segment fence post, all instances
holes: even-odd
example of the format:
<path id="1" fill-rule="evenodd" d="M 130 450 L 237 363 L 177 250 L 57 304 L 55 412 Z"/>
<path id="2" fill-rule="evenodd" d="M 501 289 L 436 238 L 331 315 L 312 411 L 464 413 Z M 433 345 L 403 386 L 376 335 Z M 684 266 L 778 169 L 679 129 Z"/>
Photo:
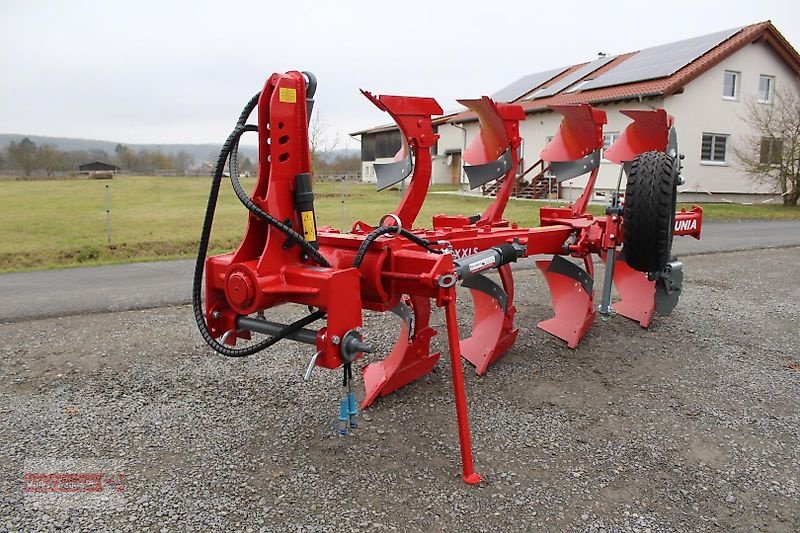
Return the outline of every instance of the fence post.
<path id="1" fill-rule="evenodd" d="M 105 185 L 106 213 L 107 214 L 106 221 L 106 225 L 107 243 L 111 245 L 111 226 L 110 203 L 110 189 L 109 185 Z"/>

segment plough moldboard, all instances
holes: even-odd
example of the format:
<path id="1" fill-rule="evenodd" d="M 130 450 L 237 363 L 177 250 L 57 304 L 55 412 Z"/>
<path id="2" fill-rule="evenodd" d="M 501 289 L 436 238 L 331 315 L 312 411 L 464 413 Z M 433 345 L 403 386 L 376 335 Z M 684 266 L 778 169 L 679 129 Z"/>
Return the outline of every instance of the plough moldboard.
<path id="1" fill-rule="evenodd" d="M 672 118 L 662 109 L 624 111 L 633 121 L 603 156 L 620 165 L 620 182 L 603 216 L 592 216 L 587 210 L 599 169 L 606 113 L 585 104 L 552 107 L 564 117 L 558 131 L 542 152 L 539 165 L 560 181 L 588 174 L 588 182 L 579 200 L 566 206 L 540 208 L 541 227 L 521 227 L 502 218 L 519 168 L 521 140 L 518 123 L 526 117 L 520 105 L 493 102 L 489 97 L 460 101 L 478 116 L 481 132 L 463 154 L 464 170 L 473 188 L 497 180 L 499 185 L 493 202 L 480 215 L 436 215 L 429 230 L 414 226 L 429 187 L 432 168 L 431 150 L 437 138 L 431 119 L 443 111 L 433 98 L 362 94 L 396 121 L 404 142 L 393 163 L 375 166 L 379 190 L 411 177 L 397 209 L 376 221 L 357 221 L 348 233 L 316 225 L 307 129 L 317 83 L 313 75 L 294 71 L 271 76 L 246 106 L 217 161 L 201 237 L 193 287 L 194 314 L 201 333 L 209 345 L 223 356 L 238 357 L 254 354 L 285 338 L 314 346 L 306 378 L 316 366 L 343 370 L 343 388 L 339 411 L 339 433 L 344 436 L 358 423 L 351 364 L 364 353 L 374 351 L 361 330 L 363 310 L 394 313 L 402 320 L 398 339 L 387 356 L 364 367 L 362 408 L 431 372 L 441 355 L 430 351 L 432 304 L 444 308 L 464 481 L 471 484 L 481 481 L 473 466 L 461 357 L 482 374 L 514 345 L 519 333 L 511 263 L 534 256 L 551 292 L 554 316 L 537 324 L 575 349 L 599 314 L 611 314 L 612 283 L 621 297 L 612 310 L 647 327 L 656 311 L 667 315 L 676 304 L 681 289 L 682 265 L 671 256 L 672 234 L 700 237 L 702 210 L 698 207 L 675 214 L 676 189 L 680 179 L 680 159 Z M 226 164 L 235 193 L 248 210 L 248 226 L 239 247 L 231 253 L 206 257 L 217 198 Z M 241 135 L 257 131 L 259 151 L 258 180 L 251 195 L 244 191 L 238 179 L 236 153 Z M 474 311 L 471 336 L 459 339 L 456 311 L 456 284 L 469 288 Z M 289 325 L 268 321 L 263 311 L 288 303 L 307 305 L 310 312 Z M 595 300 L 593 255 L 607 263 L 598 307 Z M 500 283 L 484 274 L 497 269 Z M 326 325 L 315 330 L 307 327 L 322 319 Z M 257 125 L 246 122 L 257 108 Z M 624 202 L 620 188 L 626 175 Z"/>

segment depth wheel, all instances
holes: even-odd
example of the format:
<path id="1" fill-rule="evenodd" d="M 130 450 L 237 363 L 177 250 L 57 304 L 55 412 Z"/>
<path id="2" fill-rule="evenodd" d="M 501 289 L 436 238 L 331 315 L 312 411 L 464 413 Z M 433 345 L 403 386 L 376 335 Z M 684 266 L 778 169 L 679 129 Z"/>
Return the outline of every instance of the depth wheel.
<path id="1" fill-rule="evenodd" d="M 641 154 L 634 159 L 629 172 L 626 187 L 623 214 L 623 238 L 626 261 L 634 269 L 643 272 L 660 272 L 670 260 L 674 229 L 677 188 L 677 170 L 674 158 L 663 152 L 652 151 Z"/>

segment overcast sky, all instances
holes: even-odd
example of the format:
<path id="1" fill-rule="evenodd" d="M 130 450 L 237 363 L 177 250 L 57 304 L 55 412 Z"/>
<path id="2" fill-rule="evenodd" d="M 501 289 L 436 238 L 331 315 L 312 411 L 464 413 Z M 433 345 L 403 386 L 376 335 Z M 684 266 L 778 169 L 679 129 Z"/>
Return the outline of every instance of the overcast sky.
<path id="1" fill-rule="evenodd" d="M 598 52 L 617 54 L 770 19 L 796 49 L 800 46 L 800 0 L 666 1 L 466 1 L 282 1 L 232 2 L 195 0 L 191 2 L 155 1 L 64 1 L 0 0 L 0 132 L 89 138 L 134 143 L 222 143 L 246 102 L 272 72 L 307 69 L 318 76 L 317 108 L 331 135 L 339 133 L 341 147 L 357 147 L 346 133 L 385 122 L 389 119 L 358 93 L 360 87 L 377 93 L 434 96 L 445 110 L 456 107 L 455 99 L 489 94 L 526 74 L 595 59 Z"/>

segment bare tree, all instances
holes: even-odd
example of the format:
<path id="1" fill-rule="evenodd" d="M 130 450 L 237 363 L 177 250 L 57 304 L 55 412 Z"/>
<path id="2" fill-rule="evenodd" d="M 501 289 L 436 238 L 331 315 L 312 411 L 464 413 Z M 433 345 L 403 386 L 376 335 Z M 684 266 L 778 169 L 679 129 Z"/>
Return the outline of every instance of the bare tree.
<path id="1" fill-rule="evenodd" d="M 44 144 L 38 148 L 37 155 L 39 164 L 46 172 L 48 177 L 52 177 L 56 171 L 60 171 L 67 170 L 69 165 L 69 161 L 67 153 L 57 149 L 53 144 Z"/>
<path id="2" fill-rule="evenodd" d="M 115 148 L 116 160 L 117 164 L 123 169 L 128 170 L 134 170 L 137 164 L 137 155 L 135 151 L 124 145 L 118 144 Z"/>
<path id="3" fill-rule="evenodd" d="M 175 169 L 178 175 L 186 175 L 191 166 L 194 164 L 194 156 L 187 152 L 182 150 L 173 156 Z"/>
<path id="4" fill-rule="evenodd" d="M 338 134 L 331 137 L 328 133 L 328 126 L 321 118 L 319 111 L 314 111 L 308 128 L 309 146 L 312 173 L 316 174 L 330 159 L 339 142 Z"/>
<path id="5" fill-rule="evenodd" d="M 31 175 L 31 172 L 37 168 L 38 161 L 36 156 L 37 149 L 36 144 L 27 137 L 25 137 L 18 143 L 12 141 L 7 148 L 9 158 L 16 169 L 21 170 L 26 177 Z"/>
<path id="6" fill-rule="evenodd" d="M 795 87 L 789 88 L 784 87 L 776 92 L 772 103 L 762 103 L 755 100 L 748 101 L 746 114 L 742 118 L 752 127 L 753 133 L 745 138 L 742 144 L 734 147 L 735 154 L 743 169 L 757 182 L 771 185 L 781 193 L 784 205 L 797 207 L 800 196 L 800 97 Z"/>
<path id="7" fill-rule="evenodd" d="M 254 166 L 252 160 L 248 157 L 244 157 L 239 166 L 239 170 L 244 173 L 250 174 L 254 172 Z"/>

